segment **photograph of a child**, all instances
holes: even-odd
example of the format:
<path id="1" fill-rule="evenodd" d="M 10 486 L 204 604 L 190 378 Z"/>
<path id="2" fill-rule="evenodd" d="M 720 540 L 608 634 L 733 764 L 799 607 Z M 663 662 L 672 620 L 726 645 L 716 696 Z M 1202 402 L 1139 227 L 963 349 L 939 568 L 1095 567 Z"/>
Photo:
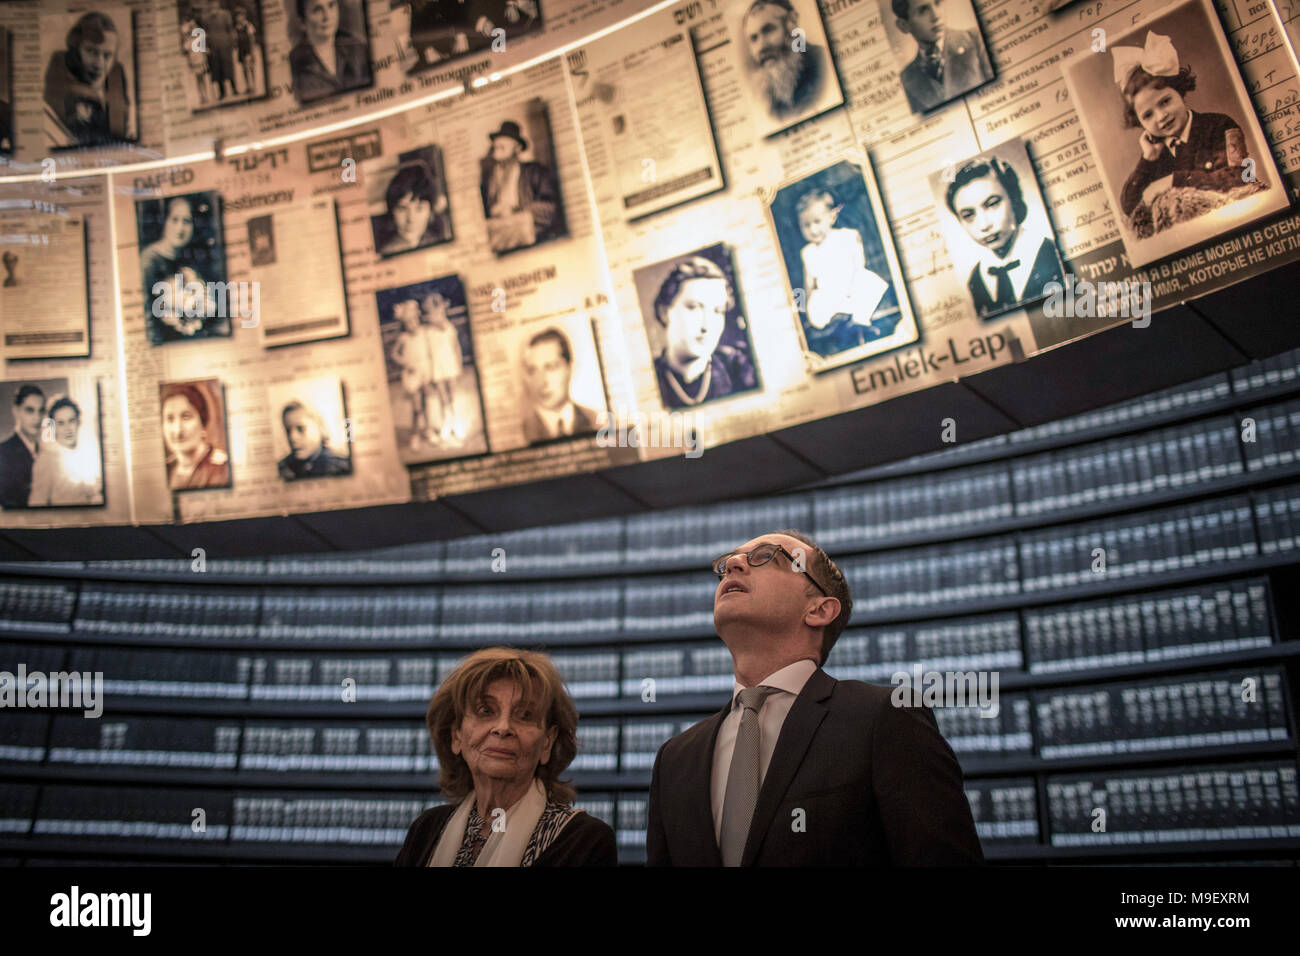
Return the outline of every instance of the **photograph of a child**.
<path id="1" fill-rule="evenodd" d="M 450 241 L 453 237 L 445 177 L 440 148 L 431 145 L 365 164 L 364 171 L 375 251 L 381 256 L 388 257 Z"/>
<path id="2" fill-rule="evenodd" d="M 260 0 L 176 0 L 181 47 L 187 67 L 184 86 L 188 107 L 194 112 L 246 102 L 266 96 L 267 88 L 263 35 L 263 20 Z"/>
<path id="3" fill-rule="evenodd" d="M 1111 202 L 1130 263 L 1137 267 L 1243 226 L 1288 204 L 1265 138 L 1210 0 L 1189 0 L 1163 10 L 1131 31 L 1110 38 L 1105 52 L 1078 54 L 1067 63 L 1066 80 Z"/>
<path id="4" fill-rule="evenodd" d="M 666 409 L 695 407 L 761 387 L 730 248 L 720 243 L 635 270 L 634 278 L 662 403 Z"/>
<path id="5" fill-rule="evenodd" d="M 464 290 L 459 278 L 453 275 L 377 292 L 376 297 L 389 381 L 389 391 L 399 455 L 406 465 L 487 452 L 480 387 Z"/>
<path id="6" fill-rule="evenodd" d="M 214 284 L 227 282 L 227 267 L 224 247 L 220 195 L 213 190 L 163 198 L 136 201 L 137 239 L 147 327 L 151 344 L 232 335 L 231 314 L 239 305 L 226 296 L 223 308 L 215 293 Z"/>
<path id="7" fill-rule="evenodd" d="M 994 71 L 971 0 L 880 0 L 882 28 L 888 38 L 899 68 L 899 79 L 911 110 L 919 114 L 928 112 L 994 79 Z"/>
<path id="8" fill-rule="evenodd" d="M 914 342 L 918 334 L 897 261 L 873 174 L 868 163 L 846 159 L 777 189 L 768 209 L 783 260 L 807 362 L 814 371 L 821 371 Z"/>
<path id="9" fill-rule="evenodd" d="M 931 175 L 930 182 L 937 208 L 945 209 L 939 223 L 955 266 L 966 278 L 966 287 L 977 315 L 986 320 L 1045 298 L 1047 283 L 1064 283 L 1061 258 L 1025 142 L 1014 140 Z"/>
<path id="10" fill-rule="evenodd" d="M 346 405 L 340 379 L 324 377 L 268 385 L 267 409 L 273 419 L 271 427 L 279 477 L 286 482 L 317 478 L 348 476 L 353 469 L 347 422 Z"/>

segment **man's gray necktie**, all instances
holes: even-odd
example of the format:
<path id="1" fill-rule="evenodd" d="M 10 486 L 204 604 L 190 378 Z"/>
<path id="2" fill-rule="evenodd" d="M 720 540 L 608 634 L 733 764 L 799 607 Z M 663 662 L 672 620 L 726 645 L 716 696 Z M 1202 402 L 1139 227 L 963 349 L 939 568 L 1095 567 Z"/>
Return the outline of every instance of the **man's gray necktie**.
<path id="1" fill-rule="evenodd" d="M 760 736 L 759 711 L 766 697 L 779 689 L 774 687 L 759 686 L 743 689 L 738 695 L 742 710 L 741 720 L 726 785 L 721 826 L 720 848 L 724 866 L 739 866 L 755 808 L 760 785 Z"/>

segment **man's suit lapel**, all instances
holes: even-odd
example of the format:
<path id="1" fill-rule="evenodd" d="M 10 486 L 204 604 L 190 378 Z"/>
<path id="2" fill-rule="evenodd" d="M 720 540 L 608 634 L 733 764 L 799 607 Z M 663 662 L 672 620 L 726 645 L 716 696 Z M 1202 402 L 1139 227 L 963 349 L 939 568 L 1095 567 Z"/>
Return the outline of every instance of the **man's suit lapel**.
<path id="1" fill-rule="evenodd" d="M 732 701 L 728 700 L 727 705 L 710 719 L 711 726 L 685 754 L 682 779 L 688 782 L 686 829 L 691 846 L 700 846 L 703 858 L 698 865 L 716 867 L 723 865 L 714 826 L 711 791 L 714 747 L 721 724 L 731 709 Z"/>
<path id="2" fill-rule="evenodd" d="M 822 702 L 829 698 L 836 682 L 819 667 L 808 680 L 786 717 L 762 785 L 742 856 L 741 866 L 752 866 L 777 810 L 818 729 L 828 710 Z"/>

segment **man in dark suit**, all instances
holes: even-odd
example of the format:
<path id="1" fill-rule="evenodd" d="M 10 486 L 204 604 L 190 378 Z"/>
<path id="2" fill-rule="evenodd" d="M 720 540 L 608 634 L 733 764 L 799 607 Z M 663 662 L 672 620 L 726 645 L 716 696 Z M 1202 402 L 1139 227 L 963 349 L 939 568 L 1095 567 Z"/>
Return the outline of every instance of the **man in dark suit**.
<path id="1" fill-rule="evenodd" d="M 529 147 L 516 121 L 504 121 L 499 129 L 489 134 L 490 152 L 481 162 L 481 197 L 489 228 L 489 244 L 496 253 L 568 235 L 555 173 L 548 167 L 535 161 L 520 161 L 519 155 Z M 523 215 L 531 236 L 521 235 L 515 226 L 494 236 L 493 224 L 510 222 Z"/>
<path id="2" fill-rule="evenodd" d="M 590 434 L 597 429 L 597 413 L 574 402 L 569 394 L 572 375 L 572 350 L 567 336 L 557 328 L 549 328 L 532 336 L 524 350 L 522 364 L 524 389 L 529 403 L 523 422 L 525 436 L 530 443 L 538 443 L 561 437 Z"/>
<path id="3" fill-rule="evenodd" d="M 656 759 L 651 784 L 647 833 L 647 863 L 652 866 L 965 865 L 984 860 L 958 765 L 929 708 L 895 706 L 890 688 L 831 678 L 820 668 L 851 614 L 852 601 L 843 575 L 822 549 L 797 531 L 762 534 L 714 563 L 721 579 L 715 595 L 714 626 L 734 658 L 735 692 L 723 710 L 663 744 Z"/>
<path id="4" fill-rule="evenodd" d="M 39 448 L 39 431 L 45 415 L 46 402 L 43 391 L 35 384 L 23 384 L 17 391 L 14 402 L 14 433 L 0 445 L 0 508 L 13 509 L 28 507 L 32 481 L 32 471 Z"/>
<path id="5" fill-rule="evenodd" d="M 913 112 L 924 113 L 991 80 L 994 74 L 979 30 L 950 30 L 945 27 L 943 6 L 948 0 L 890 0 L 899 30 L 913 37 L 919 46 L 916 56 L 900 73 L 900 79 Z"/>

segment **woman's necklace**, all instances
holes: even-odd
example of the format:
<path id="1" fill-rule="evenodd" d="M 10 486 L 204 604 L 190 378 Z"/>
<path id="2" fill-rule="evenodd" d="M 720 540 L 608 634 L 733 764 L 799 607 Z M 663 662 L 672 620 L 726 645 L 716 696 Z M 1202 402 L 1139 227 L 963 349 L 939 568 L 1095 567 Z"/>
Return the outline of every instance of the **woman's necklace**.
<path id="1" fill-rule="evenodd" d="M 678 383 L 677 376 L 670 366 L 668 379 L 671 387 L 684 404 L 695 405 L 703 401 L 708 392 L 710 384 L 712 363 L 710 361 L 701 377 L 701 385 L 694 397 L 687 394 L 683 386 Z"/>

